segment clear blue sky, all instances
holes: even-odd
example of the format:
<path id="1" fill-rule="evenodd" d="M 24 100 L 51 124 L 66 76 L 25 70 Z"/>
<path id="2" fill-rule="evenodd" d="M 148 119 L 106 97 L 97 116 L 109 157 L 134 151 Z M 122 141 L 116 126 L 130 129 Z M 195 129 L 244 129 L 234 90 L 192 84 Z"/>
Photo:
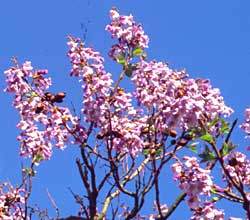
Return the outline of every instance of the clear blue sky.
<path id="1" fill-rule="evenodd" d="M 238 118 L 242 120 L 244 109 L 250 105 L 249 93 L 250 73 L 250 0 L 244 0 L 173 0 L 122 1 L 74 0 L 0 0 L 0 25 L 1 29 L 0 42 L 0 71 L 2 72 L 10 66 L 10 57 L 15 56 L 21 61 L 30 60 L 36 68 L 48 68 L 55 85 L 52 89 L 67 91 L 67 100 L 69 104 L 71 100 L 76 104 L 81 102 L 80 95 L 80 89 L 75 79 L 69 77 L 70 66 L 66 54 L 67 49 L 66 36 L 70 34 L 80 37 L 84 36 L 84 28 L 87 28 L 86 42 L 97 49 L 107 58 L 106 54 L 112 42 L 108 33 L 104 31 L 105 25 L 109 22 L 108 11 L 112 6 L 116 6 L 122 14 L 132 13 L 137 21 L 141 22 L 150 39 L 148 54 L 150 58 L 167 61 L 174 68 L 186 68 L 192 77 L 201 77 L 211 79 L 213 85 L 220 88 L 227 104 L 231 106 L 235 111 L 233 118 Z M 51 209 L 47 197 L 45 189 L 48 188 L 56 200 L 63 214 L 67 215 L 76 210 L 73 199 L 67 189 L 68 185 L 77 192 L 81 192 L 78 175 L 74 164 L 74 160 L 77 150 L 70 147 L 63 152 L 56 152 L 51 161 L 41 164 L 38 174 L 34 182 L 34 192 L 33 201 Z M 0 114 L 0 135 L 1 139 L 0 154 L 0 180 L 8 179 L 17 184 L 20 176 L 16 174 L 21 166 L 18 158 L 18 145 L 16 138 L 18 132 L 15 127 L 19 119 L 11 104 L 12 98 L 2 92 L 5 86 L 4 75 L 0 74 L 0 99 L 1 103 Z M 248 142 L 243 140 L 243 134 L 237 132 L 234 136 L 235 142 L 239 143 L 240 149 L 244 149 Z M 239 207 L 226 204 L 226 210 L 233 215 L 240 217 Z M 171 219 L 188 219 L 186 212 L 181 213 L 182 206 Z M 107 70 L 112 71 L 113 66 L 112 61 L 107 61 Z M 166 195 L 177 194 L 171 189 Z"/>

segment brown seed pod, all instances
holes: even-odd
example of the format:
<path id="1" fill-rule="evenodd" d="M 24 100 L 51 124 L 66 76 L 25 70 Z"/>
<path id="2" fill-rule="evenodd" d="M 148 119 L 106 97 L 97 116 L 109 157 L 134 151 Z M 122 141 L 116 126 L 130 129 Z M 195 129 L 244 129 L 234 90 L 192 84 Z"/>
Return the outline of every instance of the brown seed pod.
<path id="1" fill-rule="evenodd" d="M 120 96 L 124 94 L 124 89 L 123 89 L 119 87 L 117 89 L 117 94 Z"/>
<path id="2" fill-rule="evenodd" d="M 46 101 L 51 101 L 51 99 L 53 95 L 52 93 L 48 92 L 47 93 L 46 91 L 45 96 Z"/>
<path id="3" fill-rule="evenodd" d="M 115 138 L 122 138 L 124 136 L 122 134 L 116 131 L 113 131 L 112 134 L 113 134 Z"/>
<path id="4" fill-rule="evenodd" d="M 45 107 L 43 103 L 41 102 L 42 103 L 38 103 L 36 107 L 35 112 L 37 114 L 41 113 L 44 109 L 44 107 Z"/>
<path id="5" fill-rule="evenodd" d="M 189 141 L 183 138 L 181 138 L 178 142 L 177 144 L 180 146 L 185 146 L 188 142 Z"/>
<path id="6" fill-rule="evenodd" d="M 149 132 L 149 128 L 147 127 L 145 127 L 141 130 L 141 134 L 148 134 Z"/>
<path id="7" fill-rule="evenodd" d="M 112 135 L 113 137 L 117 138 L 121 138 L 124 136 L 122 134 L 116 131 L 109 131 L 103 134 L 99 134 L 95 137 L 98 139 L 103 139 L 104 137 L 108 137 Z"/>
<path id="8" fill-rule="evenodd" d="M 234 167 L 235 166 L 236 166 L 238 162 L 237 162 L 236 158 L 231 158 L 233 159 L 229 160 L 229 165 Z"/>
<path id="9" fill-rule="evenodd" d="M 55 101 L 55 96 L 53 94 L 50 98 L 50 100 L 47 100 L 53 103 L 57 101 Z"/>
<path id="10" fill-rule="evenodd" d="M 167 133 L 172 137 L 174 138 L 178 135 L 177 134 L 176 130 L 172 129 L 169 129 Z"/>
<path id="11" fill-rule="evenodd" d="M 184 88 L 178 88 L 177 92 L 176 93 L 176 98 L 180 98 L 184 96 L 186 92 Z"/>
<path id="12" fill-rule="evenodd" d="M 101 134 L 97 134 L 96 138 L 99 139 L 103 139 L 104 137 L 105 136 Z"/>
<path id="13" fill-rule="evenodd" d="M 67 95 L 63 92 L 60 92 L 55 95 L 52 95 L 51 100 L 49 101 L 59 103 L 63 102 L 63 98 Z"/>
<path id="14" fill-rule="evenodd" d="M 60 92 L 56 94 L 56 97 L 60 98 L 64 98 L 66 95 L 66 93 L 64 92 Z"/>

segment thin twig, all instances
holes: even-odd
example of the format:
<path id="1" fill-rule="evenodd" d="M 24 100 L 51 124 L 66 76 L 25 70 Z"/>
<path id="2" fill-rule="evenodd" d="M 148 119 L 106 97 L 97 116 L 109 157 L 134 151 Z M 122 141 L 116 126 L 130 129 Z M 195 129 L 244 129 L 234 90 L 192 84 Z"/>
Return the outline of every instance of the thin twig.
<path id="1" fill-rule="evenodd" d="M 57 205 L 55 201 L 49 192 L 48 189 L 46 189 L 48 197 L 53 207 L 56 211 L 56 215 L 58 219 L 60 215 L 58 206 Z"/>

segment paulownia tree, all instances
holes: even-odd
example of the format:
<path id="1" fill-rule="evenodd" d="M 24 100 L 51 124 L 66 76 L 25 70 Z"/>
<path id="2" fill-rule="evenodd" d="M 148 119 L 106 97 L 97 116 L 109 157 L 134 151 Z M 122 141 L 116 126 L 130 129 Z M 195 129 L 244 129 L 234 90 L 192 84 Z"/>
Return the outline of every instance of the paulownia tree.
<path id="1" fill-rule="evenodd" d="M 47 70 L 35 70 L 29 61 L 20 64 L 17 59 L 13 59 L 13 66 L 5 72 L 7 85 L 5 91 L 14 95 L 13 104 L 20 116 L 20 121 L 17 126 L 21 132 L 17 138 L 20 143 L 20 156 L 27 158 L 29 166 L 22 167 L 22 181 L 17 187 L 8 182 L 2 183 L 0 187 L 0 219 L 31 219 L 37 217 L 41 219 L 63 219 L 52 196 L 47 193 L 58 215 L 53 217 L 28 203 L 32 192 L 32 183 L 38 165 L 43 166 L 51 157 L 54 148 L 62 149 L 69 145 L 74 145 L 79 148 L 79 157 L 75 161 L 85 194 L 79 195 L 71 191 L 80 210 L 65 219 L 89 219 L 93 220 L 112 219 L 167 219 L 177 210 L 180 203 L 185 202 L 191 211 L 193 220 L 204 219 L 224 219 L 224 211 L 215 207 L 218 201 L 225 200 L 241 204 L 246 219 L 250 219 L 250 162 L 244 154 L 237 151 L 230 138 L 237 121 L 231 123 L 225 118 L 232 114 L 233 110 L 225 104 L 219 90 L 212 87 L 208 79 L 192 79 L 185 70 L 177 71 L 170 68 L 167 63 L 148 59 L 145 50 L 148 46 L 149 40 L 141 25 L 135 22 L 132 15 L 126 16 L 120 15 L 114 7 L 110 12 L 111 23 L 107 25 L 106 29 L 116 41 L 109 51 L 109 57 L 123 68 L 117 80 L 113 82 L 112 75 L 105 70 L 103 57 L 92 48 L 88 47 L 78 38 L 68 36 L 68 57 L 72 67 L 70 75 L 78 78 L 82 88 L 82 107 L 80 116 L 64 105 L 65 92 L 51 93 L 50 88 L 52 83 Z M 164 170 L 172 171 L 174 180 L 182 192 L 177 198 L 172 198 L 172 204 L 167 204 L 161 193 L 160 180 Z M 143 214 L 147 194 L 154 197 L 152 214 Z M 250 136 L 250 109 L 247 109 L 245 122 L 240 127 Z M 130 80 L 132 86 L 124 87 L 122 81 Z M 219 167 L 220 173 L 213 177 L 214 167 Z"/>

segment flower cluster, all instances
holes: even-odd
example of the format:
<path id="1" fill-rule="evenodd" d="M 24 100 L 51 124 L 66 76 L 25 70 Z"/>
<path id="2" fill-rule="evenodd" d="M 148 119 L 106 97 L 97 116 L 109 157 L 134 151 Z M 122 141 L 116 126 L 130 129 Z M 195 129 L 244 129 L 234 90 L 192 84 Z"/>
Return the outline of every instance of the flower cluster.
<path id="1" fill-rule="evenodd" d="M 72 66 L 71 75 L 79 77 L 82 83 L 83 93 L 83 107 L 82 111 L 85 116 L 85 121 L 92 124 L 100 129 L 98 139 L 108 138 L 112 135 L 114 139 L 113 144 L 113 148 L 119 151 L 129 152 L 134 154 L 143 148 L 143 143 L 140 137 L 141 130 L 145 120 L 137 115 L 138 112 L 132 107 L 132 96 L 130 93 L 126 93 L 122 88 L 118 87 L 115 89 L 112 88 L 112 83 L 111 74 L 106 72 L 104 69 L 103 60 L 99 53 L 95 52 L 92 48 L 86 48 L 80 40 L 76 38 L 70 37 L 68 44 L 70 49 L 68 53 Z"/>
<path id="2" fill-rule="evenodd" d="M 94 126 L 102 126 L 105 121 L 107 121 L 106 117 L 108 110 L 107 100 L 109 97 L 110 92 L 112 83 L 111 74 L 106 72 L 103 64 L 104 60 L 99 53 L 90 48 L 85 47 L 81 40 L 77 38 L 69 37 L 68 45 L 69 49 L 68 56 L 72 65 L 71 75 L 79 77 L 82 83 L 83 95 L 83 112 L 86 118 L 86 121 L 94 124 Z"/>
<path id="3" fill-rule="evenodd" d="M 226 160 L 227 164 L 225 168 L 226 168 L 230 175 L 234 180 L 237 183 L 241 183 L 248 186 L 249 188 L 250 184 L 250 162 L 247 158 L 246 155 L 240 152 L 232 152 L 227 156 Z"/>
<path id="4" fill-rule="evenodd" d="M 224 212 L 215 208 L 213 203 L 212 202 L 208 202 L 202 207 L 200 207 L 194 210 L 193 215 L 190 219 L 193 220 L 224 220 Z"/>
<path id="5" fill-rule="evenodd" d="M 179 181 L 179 185 L 180 189 L 187 193 L 188 199 L 188 205 L 189 205 L 191 209 L 197 208 L 200 204 L 200 200 L 199 195 L 210 195 L 210 191 L 211 191 L 213 184 L 212 180 L 210 176 L 210 172 L 211 171 L 200 168 L 199 164 L 196 158 L 194 157 L 190 157 L 186 156 L 183 158 L 184 162 L 184 163 L 179 162 L 179 161 L 175 163 L 172 165 L 172 169 L 174 174 L 174 180 Z"/>
<path id="6" fill-rule="evenodd" d="M 67 141 L 69 140 L 71 127 L 75 129 L 78 124 L 78 119 L 70 114 L 70 112 L 67 108 L 56 106 L 55 103 L 61 103 L 66 94 L 61 92 L 56 94 L 53 94 L 47 91 L 47 90 L 51 84 L 51 79 L 43 77 L 47 74 L 47 70 L 39 70 L 35 71 L 31 65 L 31 63 L 27 61 L 21 66 L 17 65 L 4 72 L 6 75 L 7 88 L 4 90 L 11 93 L 14 93 L 15 97 L 13 104 L 19 112 L 21 119 L 17 126 L 21 131 L 21 132 L 17 139 L 21 142 L 21 155 L 23 156 L 32 157 L 34 163 L 38 163 L 44 159 L 49 159 L 52 153 L 52 146 L 54 145 L 59 148 L 64 148 Z"/>
<path id="7" fill-rule="evenodd" d="M 145 35 L 141 25 L 137 24 L 134 20 L 132 15 L 128 16 L 120 15 L 117 10 L 114 8 L 110 10 L 110 14 L 111 22 L 110 24 L 106 26 L 106 30 L 111 33 L 112 37 L 118 39 L 118 44 L 113 45 L 109 54 L 111 58 L 115 59 L 116 60 L 120 55 L 124 55 L 124 53 L 128 50 L 129 50 L 137 48 L 143 49 L 148 47 L 148 45 L 149 39 L 147 35 Z"/>
<path id="8" fill-rule="evenodd" d="M 141 132 L 146 123 L 146 118 L 137 111 L 132 105 L 132 96 L 130 93 L 126 93 L 124 90 L 119 87 L 112 97 L 112 101 L 109 101 L 110 105 L 111 117 L 110 123 L 107 123 L 104 127 L 106 132 L 110 129 L 109 126 L 111 126 L 111 128 L 114 133 L 113 147 L 119 151 L 128 152 L 134 155 L 139 152 L 144 148 L 144 142 L 141 136 Z"/>
<path id="9" fill-rule="evenodd" d="M 165 63 L 152 61 L 150 62 L 142 61 L 137 64 L 137 68 L 133 73 L 132 81 L 136 84 L 136 90 L 135 94 L 139 104 L 144 106 L 149 109 L 153 107 L 157 109 L 159 113 L 159 117 L 162 126 L 161 129 L 166 129 L 166 127 L 187 129 L 190 127 L 198 126 L 200 121 L 206 122 L 215 118 L 216 116 L 221 115 L 227 116 L 232 113 L 232 109 L 226 106 L 220 93 L 219 89 L 213 88 L 208 80 L 189 78 L 187 74 L 184 71 L 178 72 L 171 70 Z"/>
<path id="10" fill-rule="evenodd" d="M 113 146 L 117 151 L 122 152 L 128 152 L 132 154 L 132 155 L 136 155 L 139 151 L 140 153 L 144 147 L 144 143 L 141 137 L 141 130 L 143 129 L 145 118 L 139 119 L 140 118 L 132 120 L 125 116 L 120 118 L 115 116 L 112 119 L 112 130 L 114 130 L 114 135 Z"/>
<path id="11" fill-rule="evenodd" d="M 240 126 L 246 133 L 248 138 L 249 136 L 250 138 L 250 108 L 247 108 L 245 111 L 245 119 L 244 123 Z"/>
<path id="12" fill-rule="evenodd" d="M 111 23 L 106 26 L 106 30 L 111 33 L 112 38 L 119 40 L 111 49 L 108 55 L 122 65 L 123 70 L 118 80 L 114 86 L 111 74 L 104 69 L 104 59 L 99 52 L 85 45 L 79 38 L 69 37 L 68 42 L 69 49 L 68 54 L 72 67 L 71 76 L 78 77 L 82 87 L 82 103 L 83 125 L 78 117 L 72 115 L 69 109 L 58 104 L 63 102 L 66 95 L 64 92 L 53 93 L 48 91 L 52 83 L 50 78 L 46 77 L 48 70 L 34 70 L 31 63 L 27 61 L 21 66 L 15 62 L 15 66 L 5 71 L 7 86 L 6 91 L 14 94 L 15 98 L 13 104 L 18 111 L 21 119 L 17 126 L 21 131 L 18 139 L 21 144 L 21 155 L 32 158 L 32 165 L 37 164 L 51 157 L 54 146 L 62 150 L 69 141 L 78 144 L 82 144 L 92 139 L 93 134 L 100 149 L 105 146 L 105 155 L 99 158 L 114 163 L 120 173 L 119 153 L 128 154 L 132 157 L 120 157 L 129 159 L 125 165 L 132 163 L 127 174 L 130 174 L 137 165 L 137 161 L 133 160 L 138 153 L 143 152 L 145 157 L 149 154 L 148 161 L 158 160 L 158 155 L 162 159 L 156 162 L 159 166 L 156 172 L 150 169 L 137 169 L 138 179 L 144 174 L 139 172 L 153 171 L 149 178 L 148 187 L 146 181 L 136 183 L 138 190 L 134 198 L 143 201 L 148 189 L 152 189 L 151 179 L 158 178 L 158 174 L 167 160 L 166 155 L 172 156 L 177 160 L 172 166 L 174 178 L 179 184 L 179 188 L 187 194 L 188 205 L 193 213 L 192 220 L 205 219 L 224 220 L 224 212 L 215 208 L 215 200 L 212 202 L 207 200 L 213 190 L 220 188 L 213 184 L 210 174 L 211 170 L 201 168 L 196 158 L 185 156 L 181 161 L 174 153 L 190 140 L 192 135 L 186 135 L 187 130 L 205 125 L 221 116 L 229 116 L 233 111 L 230 107 L 226 106 L 219 90 L 212 87 L 209 80 L 203 79 L 191 79 L 185 71 L 177 71 L 170 69 L 166 63 L 146 60 L 144 49 L 148 47 L 149 39 L 143 30 L 141 25 L 135 22 L 132 15 L 127 16 L 119 14 L 114 7 L 110 12 Z M 0 185 L 0 219 L 24 219 L 23 208 L 25 201 L 25 191 L 20 188 L 14 188 L 8 183 Z M 225 167 L 236 184 L 241 183 L 250 187 L 250 162 L 243 153 L 232 152 L 223 157 Z M 120 80 L 125 76 L 131 77 L 135 89 L 134 93 L 126 92 L 121 86 Z M 246 112 L 246 120 L 241 126 L 250 137 L 250 107 Z M 133 219 L 158 219 L 160 214 L 151 214 L 147 216 L 143 216 L 138 213 Z M 88 170 L 93 178 L 92 171 L 95 167 L 86 166 L 84 172 L 87 176 L 82 179 L 88 189 Z M 125 174 L 120 181 L 130 187 L 134 174 L 129 175 Z M 155 203 L 155 212 L 159 208 L 163 215 L 167 214 L 169 210 L 166 204 L 160 205 Z M 131 210 L 124 205 L 121 218 L 127 217 Z M 100 188 L 113 177 L 108 175 L 101 181 Z M 92 163 L 91 152 L 83 162 L 82 166 L 86 165 L 88 160 Z M 180 130 L 184 131 L 182 136 L 176 136 Z M 167 136 L 173 137 L 168 143 Z M 170 151 L 172 146 L 176 147 L 173 152 Z M 126 191 L 120 190 L 117 196 Z M 83 126 L 89 127 L 88 132 Z M 91 146 L 87 148 L 80 148 L 90 150 Z M 90 203 L 92 196 L 88 196 Z M 164 145 L 170 143 L 169 147 Z M 96 146 L 93 151 L 95 154 Z"/>
<path id="13" fill-rule="evenodd" d="M 0 185 L 0 219 L 8 220 L 12 220 L 14 219 L 19 220 L 24 219 L 24 205 L 25 201 L 24 194 L 24 190 L 19 188 L 15 188 L 11 185 L 8 183 L 4 183 Z"/>

